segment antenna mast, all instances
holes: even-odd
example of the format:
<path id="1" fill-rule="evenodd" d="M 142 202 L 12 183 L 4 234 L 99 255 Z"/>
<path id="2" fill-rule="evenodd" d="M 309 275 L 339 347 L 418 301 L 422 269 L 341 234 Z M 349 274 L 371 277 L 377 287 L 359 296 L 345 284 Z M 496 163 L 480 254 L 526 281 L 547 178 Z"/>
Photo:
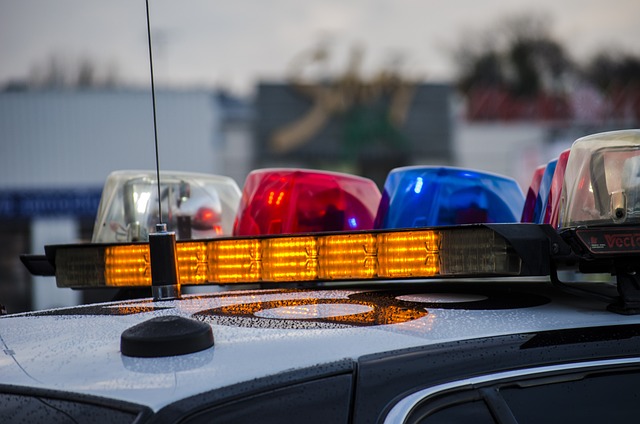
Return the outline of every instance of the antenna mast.
<path id="1" fill-rule="evenodd" d="M 155 233 L 149 234 L 149 246 L 151 267 L 152 293 L 154 301 L 170 300 L 180 298 L 180 287 L 177 260 L 175 232 L 167 232 L 167 223 L 162 223 L 162 208 L 158 141 L 154 76 L 149 10 L 149 1 L 145 0 L 146 4 L 146 10 L 149 56 L 153 110 L 154 137 L 155 145 L 158 204 L 158 222 Z"/>
<path id="2" fill-rule="evenodd" d="M 160 178 L 159 155 L 158 141 L 157 124 L 156 102 L 155 93 L 153 62 L 152 48 L 150 24 L 149 5 L 149 1 L 145 0 L 146 4 L 147 33 L 148 37 L 149 62 L 150 66 L 151 87 L 153 118 L 154 137 L 155 149 L 155 156 L 158 199 L 158 225 L 162 225 L 162 218 L 161 193 Z M 166 232 L 166 224 L 164 230 Z"/>

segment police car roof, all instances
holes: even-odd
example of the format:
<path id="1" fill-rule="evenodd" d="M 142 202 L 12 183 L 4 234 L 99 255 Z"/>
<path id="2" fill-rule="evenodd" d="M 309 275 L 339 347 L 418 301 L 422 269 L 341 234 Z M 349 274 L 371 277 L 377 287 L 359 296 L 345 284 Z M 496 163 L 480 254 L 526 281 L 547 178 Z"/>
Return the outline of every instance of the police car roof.
<path id="1" fill-rule="evenodd" d="M 143 300 L 109 303 L 6 316 L 0 319 L 0 336 L 5 354 L 0 357 L 1 384 L 92 395 L 144 405 L 155 411 L 177 400 L 294 370 L 308 369 L 345 360 L 354 361 L 365 355 L 446 342 L 552 330 L 640 323 L 640 316 L 624 316 L 606 312 L 601 302 L 563 294 L 544 282 L 488 282 L 467 281 L 416 285 L 408 284 L 378 288 L 294 289 L 246 290 L 186 296 L 179 300 L 158 302 Z M 152 318 L 169 315 L 193 318 L 212 324 L 215 346 L 195 353 L 158 358 L 142 358 L 123 355 L 120 346 L 122 333 L 130 327 Z"/>

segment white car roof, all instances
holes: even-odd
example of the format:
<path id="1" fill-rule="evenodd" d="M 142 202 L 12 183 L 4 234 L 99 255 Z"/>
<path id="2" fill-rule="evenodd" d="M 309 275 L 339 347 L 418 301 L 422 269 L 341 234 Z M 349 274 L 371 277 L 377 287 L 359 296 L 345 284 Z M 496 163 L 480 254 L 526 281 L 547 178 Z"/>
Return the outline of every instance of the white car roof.
<path id="1" fill-rule="evenodd" d="M 200 393 L 285 372 L 345 360 L 354 360 L 364 355 L 451 341 L 558 329 L 640 323 L 640 316 L 624 316 L 605 311 L 605 303 L 563 294 L 545 284 L 518 283 L 509 292 L 488 291 L 478 284 L 462 290 L 454 284 L 405 285 L 401 288 L 377 290 L 368 288 L 328 289 L 287 289 L 236 291 L 184 296 L 181 300 L 156 302 L 147 299 L 94 305 L 7 316 L 0 319 L 0 339 L 4 353 L 0 357 L 0 372 L 3 384 L 82 393 L 146 405 L 155 411 L 175 401 Z M 148 319 L 167 315 L 176 315 L 203 320 L 212 326 L 215 342 L 213 347 L 196 353 L 162 358 L 136 358 L 120 354 L 120 338 L 123 331 Z"/>

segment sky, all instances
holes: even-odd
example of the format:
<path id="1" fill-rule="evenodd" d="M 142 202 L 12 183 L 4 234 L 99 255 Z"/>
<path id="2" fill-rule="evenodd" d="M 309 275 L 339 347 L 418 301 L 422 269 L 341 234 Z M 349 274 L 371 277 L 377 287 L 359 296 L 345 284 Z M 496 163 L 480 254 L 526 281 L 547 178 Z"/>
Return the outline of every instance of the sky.
<path id="1" fill-rule="evenodd" d="M 149 0 L 153 43 L 153 54 L 156 83 L 175 86 L 225 87 L 240 94 L 250 94 L 259 80 L 283 80 L 296 59 L 323 40 L 329 42 L 330 54 L 325 67 L 335 74 L 345 70 L 351 49 L 356 45 L 364 49 L 363 73 L 372 75 L 393 57 L 402 56 L 402 71 L 410 77 L 428 81 L 452 81 L 456 67 L 451 53 L 474 34 L 486 33 L 507 17 L 532 13 L 548 18 L 552 36 L 564 45 L 571 57 L 578 61 L 585 61 L 597 50 L 620 50 L 640 56 L 640 0 L 486 0 L 232 0 Z M 117 79 L 128 84 L 149 84 L 149 72 L 145 2 L 141 0 L 0 0 L 0 86 L 38 73 L 54 56 L 68 64 L 86 59 L 97 65 L 100 73 L 116 75 Z"/>

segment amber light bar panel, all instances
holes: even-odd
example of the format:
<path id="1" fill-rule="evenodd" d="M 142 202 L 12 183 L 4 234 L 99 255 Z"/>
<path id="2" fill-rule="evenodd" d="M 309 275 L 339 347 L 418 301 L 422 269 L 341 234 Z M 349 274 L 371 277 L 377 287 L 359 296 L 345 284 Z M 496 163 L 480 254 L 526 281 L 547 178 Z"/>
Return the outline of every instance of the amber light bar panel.
<path id="1" fill-rule="evenodd" d="M 177 249 L 180 281 L 182 285 L 328 281 L 349 280 L 403 279 L 462 276 L 520 275 L 521 260 L 506 240 L 491 229 L 480 225 L 454 228 L 407 230 L 329 234 L 312 234 L 258 238 L 241 238 L 178 242 Z M 55 254 L 57 283 L 59 287 L 131 287 L 152 285 L 148 243 L 135 244 L 58 246 Z"/>

